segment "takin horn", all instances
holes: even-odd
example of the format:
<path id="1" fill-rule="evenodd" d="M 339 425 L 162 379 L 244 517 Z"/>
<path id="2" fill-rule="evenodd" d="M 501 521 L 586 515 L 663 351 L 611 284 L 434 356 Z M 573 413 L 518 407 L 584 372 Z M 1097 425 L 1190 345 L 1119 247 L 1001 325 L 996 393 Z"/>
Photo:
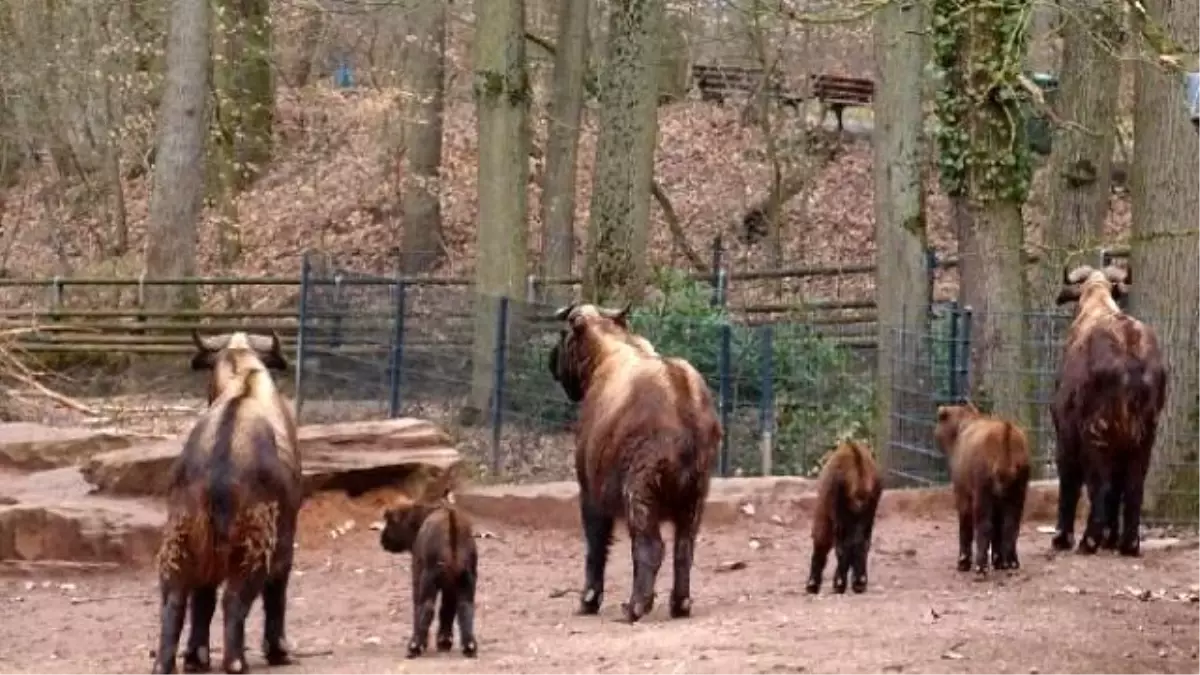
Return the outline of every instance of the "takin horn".
<path id="1" fill-rule="evenodd" d="M 632 303 L 628 302 L 621 310 L 603 309 L 601 311 L 601 315 L 608 319 L 620 322 L 625 320 L 632 308 Z"/>
<path id="2" fill-rule="evenodd" d="M 567 318 L 576 306 L 576 303 L 571 303 L 555 311 L 554 318 L 557 320 L 566 320 Z"/>

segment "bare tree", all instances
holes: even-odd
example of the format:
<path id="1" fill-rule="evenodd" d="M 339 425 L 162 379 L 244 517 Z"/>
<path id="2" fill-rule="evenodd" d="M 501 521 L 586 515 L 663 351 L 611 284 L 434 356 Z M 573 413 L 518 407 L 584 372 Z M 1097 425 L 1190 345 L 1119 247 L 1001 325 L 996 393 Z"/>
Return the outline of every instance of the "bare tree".
<path id="1" fill-rule="evenodd" d="M 1197 326 L 1200 322 L 1200 260 L 1196 215 L 1200 207 L 1200 172 L 1197 165 L 1197 135 L 1189 120 L 1189 108 L 1178 73 L 1164 70 L 1151 57 L 1140 60 L 1136 72 L 1135 142 L 1131 186 L 1133 205 L 1132 252 L 1133 291 L 1130 304 L 1134 313 L 1157 329 L 1169 369 L 1167 405 L 1160 424 L 1147 487 L 1150 507 L 1164 517 L 1181 520 L 1193 517 L 1196 509 L 1198 427 L 1200 423 L 1200 375 L 1197 368 Z M 1141 51 L 1163 56 L 1169 61 L 1191 53 L 1190 68 L 1196 67 L 1198 3 L 1146 0 L 1146 16 L 1135 16 L 1134 25 L 1144 37 Z"/>
<path id="2" fill-rule="evenodd" d="M 923 160 L 924 138 L 923 84 L 926 55 L 926 13 L 922 3 L 889 3 L 875 15 L 874 40 L 878 87 L 874 99 L 873 165 L 876 248 L 876 304 L 878 308 L 878 369 L 876 446 L 883 465 L 895 467 L 896 461 L 890 451 L 899 431 L 894 414 L 917 414 L 909 407 L 916 404 L 899 394 L 904 391 L 928 391 L 928 381 L 923 383 L 918 350 L 928 326 L 927 311 L 930 290 L 926 262 L 927 236 L 924 207 Z"/>
<path id="3" fill-rule="evenodd" d="M 406 170 L 404 174 L 404 220 L 400 265 L 405 273 L 414 274 L 431 270 L 443 256 L 440 171 L 442 148 L 446 30 L 446 2 L 426 0 L 415 4 L 408 16 L 406 42 L 407 78 L 411 88 L 405 108 Z"/>
<path id="4" fill-rule="evenodd" d="M 541 251 L 541 276 L 546 277 L 565 277 L 571 275 L 575 248 L 574 220 L 578 139 L 584 99 L 584 86 L 587 73 L 588 29 L 591 0 L 565 0 L 559 13 L 557 42 L 549 113 L 545 171 L 543 179 L 542 208 L 543 233 Z M 558 301 L 567 296 L 566 289 L 545 288 L 544 296 Z"/>
<path id="5" fill-rule="evenodd" d="M 608 303 L 641 298 L 645 276 L 647 239 L 654 157 L 657 135 L 658 57 L 664 8 L 662 0 L 616 0 L 611 4 L 607 56 L 601 76 L 600 91 L 600 127 L 596 151 L 583 294 L 591 301 Z"/>
<path id="6" fill-rule="evenodd" d="M 189 276 L 195 273 L 197 228 L 203 202 L 205 177 L 206 106 L 208 101 L 210 56 L 210 8 L 208 3 L 200 0 L 172 0 L 169 24 L 164 89 L 159 116 L 159 127 L 153 191 L 150 199 L 146 259 L 146 273 L 152 277 L 176 277 Z M 153 307 L 176 307 L 196 303 L 195 290 L 156 285 L 147 295 L 147 303 Z"/>
<path id="7" fill-rule="evenodd" d="M 215 59 L 215 118 L 220 159 L 231 180 L 223 185 L 231 194 L 243 190 L 263 171 L 271 156 L 274 113 L 274 83 L 271 64 L 272 33 L 269 0 L 219 0 L 217 35 L 220 43 L 219 58 Z"/>
<path id="8" fill-rule="evenodd" d="M 522 298 L 526 273 L 528 158 L 531 140 L 528 119 L 531 89 L 525 59 L 524 0 L 489 0 L 476 5 L 477 17 L 474 63 L 474 85 L 478 114 L 479 157 L 478 174 L 479 204 L 478 208 L 476 289 L 479 293 L 475 327 L 472 398 L 464 413 L 464 422 L 472 422 L 473 416 L 487 408 L 495 355 L 498 318 L 497 310 L 499 297 Z"/>

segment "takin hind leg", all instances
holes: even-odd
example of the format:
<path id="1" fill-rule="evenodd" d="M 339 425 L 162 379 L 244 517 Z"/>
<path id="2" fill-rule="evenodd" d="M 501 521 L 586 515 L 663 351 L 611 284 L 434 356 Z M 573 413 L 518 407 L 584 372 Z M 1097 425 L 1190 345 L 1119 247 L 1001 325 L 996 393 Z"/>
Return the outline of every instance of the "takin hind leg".
<path id="1" fill-rule="evenodd" d="M 633 586 L 629 601 L 621 605 L 626 619 L 632 624 L 652 610 L 654 603 L 654 588 L 657 575 L 661 566 L 664 550 L 659 521 L 644 514 L 631 515 L 630 530 L 633 565 Z M 637 511 L 637 507 L 630 511 Z"/>
<path id="2" fill-rule="evenodd" d="M 228 579 L 222 597 L 222 610 L 224 622 L 224 646 L 222 663 L 224 672 L 233 674 L 250 672 L 245 654 L 245 621 L 253 602 L 262 592 L 265 580 L 262 572 L 240 579 Z"/>
<path id="3" fill-rule="evenodd" d="M 436 640 L 436 649 L 440 652 L 449 651 L 453 646 L 453 628 L 459 601 L 457 589 L 449 584 L 442 588 L 438 618 L 438 626 Z"/>
<path id="4" fill-rule="evenodd" d="M 267 579 L 264 585 L 262 594 L 264 618 L 264 629 L 262 649 L 268 664 L 274 666 L 286 665 L 292 662 L 285 635 L 285 621 L 287 598 L 287 591 L 290 577 L 291 567 L 290 561 L 281 572 Z"/>
<path id="5" fill-rule="evenodd" d="M 1104 527 L 1101 548 L 1107 550 L 1114 550 L 1118 548 L 1120 535 L 1120 514 L 1125 482 L 1125 477 L 1121 471 L 1115 471 L 1112 478 L 1112 482 L 1105 500 L 1103 517 Z"/>
<path id="6" fill-rule="evenodd" d="M 970 507 L 959 507 L 959 552 L 956 567 L 958 571 L 963 572 L 969 571 L 971 567 L 972 548 L 975 526 Z"/>
<path id="7" fill-rule="evenodd" d="M 974 514 L 974 542 L 975 546 L 974 565 L 974 572 L 981 577 L 987 573 L 989 560 L 988 556 L 989 548 L 993 543 L 994 538 L 993 527 L 993 512 L 996 499 L 991 493 L 985 490 L 981 490 L 975 495 Z"/>
<path id="8" fill-rule="evenodd" d="M 192 591 L 190 598 L 191 626 L 188 642 L 183 661 L 184 671 L 190 673 L 207 673 L 211 668 L 210 630 L 217 603 L 217 585 L 198 587 Z"/>
<path id="9" fill-rule="evenodd" d="M 186 589 L 178 585 L 162 582 L 161 596 L 160 639 L 152 673 L 174 673 L 176 669 L 176 655 L 185 620 L 188 601 L 188 594 Z"/>
<path id="10" fill-rule="evenodd" d="M 456 612 L 463 655 L 469 658 L 476 657 L 478 649 L 474 626 L 475 604 L 477 577 L 477 557 L 472 555 L 465 573 L 461 575 L 458 581 L 457 596 L 457 608 Z"/>
<path id="11" fill-rule="evenodd" d="M 1111 476 L 1104 472 L 1094 469 L 1088 473 L 1087 484 L 1089 503 L 1089 511 L 1083 535 L 1080 539 L 1077 549 L 1079 553 L 1090 555 L 1095 553 L 1099 549 L 1103 536 L 1105 526 L 1106 508 L 1112 492 Z"/>
<path id="12" fill-rule="evenodd" d="M 695 542 L 701 516 L 698 508 L 692 512 L 677 518 L 675 522 L 673 560 L 673 586 L 670 598 L 669 610 L 671 618 L 683 618 L 691 615 L 692 601 L 690 595 L 690 573 L 693 566 Z"/>
<path id="13" fill-rule="evenodd" d="M 584 530 L 586 550 L 585 575 L 585 586 L 581 596 L 579 614 L 590 615 L 598 613 L 603 599 L 605 571 L 611 545 L 614 525 L 614 519 L 606 514 L 598 507 L 591 503 L 591 499 L 581 492 L 580 499 L 582 525 Z"/>
<path id="14" fill-rule="evenodd" d="M 413 619 L 413 631 L 407 649 L 407 658 L 414 658 L 422 654 L 427 647 L 429 630 L 433 620 L 437 596 L 439 591 L 437 570 L 428 570 L 414 558 L 412 569 Z"/>
<path id="15" fill-rule="evenodd" d="M 1013 570 L 1018 570 L 1020 566 L 1017 547 L 1027 490 L 1027 482 L 1020 482 L 1011 486 L 1002 506 L 1003 516 L 1001 543 L 1002 547 L 1002 559 L 1005 564 L 1004 569 Z"/>
<path id="16" fill-rule="evenodd" d="M 1059 456 L 1056 462 L 1059 478 L 1059 500 L 1056 532 L 1051 541 L 1053 550 L 1068 551 L 1074 546 L 1074 535 L 1075 519 L 1082 486 L 1082 471 L 1077 461 L 1070 459 L 1074 452 L 1064 449 L 1066 441 L 1060 434 L 1059 443 Z"/>
<path id="17" fill-rule="evenodd" d="M 1140 461 L 1129 467 L 1123 487 L 1123 527 L 1118 545 L 1118 551 L 1119 555 L 1135 557 L 1140 555 L 1140 518 L 1144 495 L 1144 487 L 1148 466 L 1148 462 Z M 1151 436 L 1148 446 L 1153 444 L 1154 440 Z M 1148 451 L 1141 456 L 1148 456 Z"/>

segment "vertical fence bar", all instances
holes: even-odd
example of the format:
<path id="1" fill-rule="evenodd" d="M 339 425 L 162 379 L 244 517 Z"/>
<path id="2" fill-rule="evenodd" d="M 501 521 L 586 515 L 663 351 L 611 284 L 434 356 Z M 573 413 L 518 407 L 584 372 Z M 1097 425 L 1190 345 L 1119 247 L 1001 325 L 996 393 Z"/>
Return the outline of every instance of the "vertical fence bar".
<path id="1" fill-rule="evenodd" d="M 927 247 L 925 253 L 925 258 L 927 282 L 927 294 L 926 303 L 927 311 L 926 316 L 932 317 L 934 304 L 934 289 L 936 278 L 936 273 L 939 263 L 936 250 L 931 247 Z"/>
<path id="2" fill-rule="evenodd" d="M 966 401 L 970 399 L 970 384 L 971 340 L 971 330 L 973 310 L 969 305 L 962 309 L 960 322 L 961 324 L 959 332 L 961 342 L 958 349 L 960 362 L 959 377 L 957 388 L 961 401 Z"/>
<path id="3" fill-rule="evenodd" d="M 730 463 L 729 450 L 730 437 L 729 422 L 732 404 L 731 359 L 731 346 L 732 326 L 726 322 L 721 325 L 720 331 L 719 360 L 719 379 L 720 423 L 723 430 L 719 461 L 720 476 L 728 476 Z"/>
<path id="4" fill-rule="evenodd" d="M 712 306 L 721 306 L 723 302 L 723 245 L 721 235 L 716 235 L 713 240 L 712 259 L 713 281 L 713 293 L 711 303 Z"/>
<path id="5" fill-rule="evenodd" d="M 509 299 L 506 295 L 499 298 L 498 318 L 496 328 L 494 362 L 494 375 L 491 412 L 492 430 L 491 465 L 493 475 L 499 475 L 500 469 L 500 459 L 503 395 L 505 376 L 507 345 L 507 327 L 509 311 Z"/>
<path id="6" fill-rule="evenodd" d="M 343 296 L 342 275 L 340 272 L 335 272 L 334 279 L 334 293 L 333 302 L 334 312 L 333 323 L 329 345 L 331 349 L 336 349 L 340 347 L 342 343 Z"/>
<path id="7" fill-rule="evenodd" d="M 299 305 L 298 309 L 295 366 L 295 391 L 294 395 L 297 419 L 301 418 L 300 413 L 304 400 L 304 391 L 303 386 L 305 363 L 305 352 L 307 340 L 307 324 L 310 287 L 311 265 L 309 254 L 306 252 L 302 257 Z"/>
<path id="8" fill-rule="evenodd" d="M 773 351 L 773 325 L 765 324 L 759 328 L 760 336 L 760 446 L 762 476 L 773 476 L 774 393 L 773 388 L 774 374 Z"/>
<path id="9" fill-rule="evenodd" d="M 62 306 L 63 300 L 63 283 L 60 276 L 56 275 L 53 278 L 50 289 L 50 317 L 52 321 L 58 321 L 59 317 L 59 312 Z"/>
<path id="10" fill-rule="evenodd" d="M 950 301 L 948 316 L 949 320 L 947 350 L 947 380 L 948 388 L 947 395 L 948 403 L 958 403 L 958 358 L 960 314 L 957 301 Z"/>
<path id="11" fill-rule="evenodd" d="M 402 370 L 404 347 L 406 308 L 406 283 L 401 279 L 394 287 L 395 319 L 393 327 L 392 350 L 389 361 L 389 417 L 394 418 L 399 416 L 401 403 Z"/>

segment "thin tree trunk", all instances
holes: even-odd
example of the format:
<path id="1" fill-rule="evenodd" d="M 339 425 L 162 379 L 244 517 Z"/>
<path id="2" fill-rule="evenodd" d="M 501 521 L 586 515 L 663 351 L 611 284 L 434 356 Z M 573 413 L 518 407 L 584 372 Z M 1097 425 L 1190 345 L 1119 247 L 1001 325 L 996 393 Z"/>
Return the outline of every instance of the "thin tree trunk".
<path id="1" fill-rule="evenodd" d="M 307 86 L 311 80 L 313 74 L 316 55 L 325 26 L 325 10 L 319 5 L 305 8 L 306 14 L 302 25 L 298 55 L 292 75 L 291 86 L 299 88 Z"/>
<path id="2" fill-rule="evenodd" d="M 194 0 L 173 0 L 168 34 L 166 75 L 160 117 L 153 190 L 150 198 L 145 270 L 150 277 L 175 277 L 190 276 L 195 273 L 197 228 L 203 202 L 205 175 L 206 106 L 209 92 L 210 31 L 210 8 L 208 3 Z M 147 302 L 153 307 L 178 307 L 196 304 L 195 289 L 153 285 L 147 291 Z"/>
<path id="3" fill-rule="evenodd" d="M 1064 123 L 1056 130 L 1047 169 L 1049 213 L 1043 231 L 1041 258 L 1031 281 L 1031 304 L 1038 309 L 1030 325 L 1036 371 L 1044 373 L 1053 372 L 1066 326 L 1054 301 L 1060 285 L 1064 266 L 1084 263 L 1096 266 L 1100 260 L 1104 223 L 1108 212 L 1111 193 L 1111 170 L 1120 77 L 1119 60 L 1123 32 L 1121 9 L 1106 0 L 1092 0 L 1087 11 L 1068 17 L 1063 28 L 1063 63 L 1055 115 Z M 1040 377 L 1036 397 L 1040 403 L 1036 425 L 1028 431 L 1034 447 L 1046 447 L 1053 435 L 1048 403 L 1053 392 L 1052 378 Z M 1041 464 L 1035 464 L 1035 475 L 1041 471 Z"/>
<path id="4" fill-rule="evenodd" d="M 920 443 L 918 425 L 899 423 L 903 419 L 918 418 L 930 402 L 903 394 L 907 391 L 927 392 L 933 389 L 930 374 L 919 366 L 928 329 L 929 278 L 926 261 L 927 236 L 924 209 L 924 115 L 922 103 L 927 28 L 923 4 L 890 4 L 881 9 L 875 17 L 874 40 L 878 86 L 874 101 L 873 163 L 875 228 L 877 247 L 878 367 L 876 448 L 880 461 L 886 468 L 904 470 L 900 453 L 892 451 L 897 443 Z"/>
<path id="5" fill-rule="evenodd" d="M 441 164 L 444 102 L 444 72 L 446 36 L 446 2 L 427 1 L 417 3 L 409 15 L 406 55 L 408 80 L 411 97 L 405 107 L 406 169 L 404 173 L 404 218 L 400 268 L 408 275 L 431 271 L 443 256 L 440 169 Z"/>
<path id="6" fill-rule="evenodd" d="M 523 298 L 526 272 L 528 160 L 531 139 L 528 124 L 531 90 L 525 62 L 524 0 L 489 0 L 476 5 L 477 25 L 475 40 L 475 93 L 478 111 L 479 160 L 478 170 L 479 214 L 478 227 L 477 298 L 471 400 L 464 412 L 463 421 L 468 424 L 488 407 L 495 356 L 500 296 L 518 299 Z"/>
<path id="7" fill-rule="evenodd" d="M 1200 431 L 1200 376 L 1197 366 L 1200 289 L 1196 281 L 1200 273 L 1200 237 L 1195 216 L 1200 208 L 1200 177 L 1197 164 L 1197 134 L 1189 119 L 1189 108 L 1180 74 L 1159 69 L 1151 57 L 1138 63 L 1136 75 L 1135 141 L 1131 188 L 1133 202 L 1131 311 L 1156 329 L 1169 368 L 1167 405 L 1162 415 L 1146 488 L 1148 510 L 1161 517 L 1179 522 L 1189 522 L 1195 519 L 1197 492 L 1197 438 Z M 1193 55 L 1185 70 L 1196 69 L 1198 3 L 1149 0 L 1145 4 L 1148 16 L 1180 47 Z"/>
<path id="8" fill-rule="evenodd" d="M 584 84 L 587 73 L 588 25 L 592 0 L 564 0 L 559 14 L 558 31 L 549 114 L 545 170 L 543 175 L 541 277 L 569 277 L 572 272 L 575 249 L 575 222 L 577 159 L 580 124 L 584 98 Z M 546 287 L 542 288 L 542 296 L 549 302 L 561 302 L 572 294 L 568 287 Z"/>
<path id="9" fill-rule="evenodd" d="M 1062 16 L 1059 5 L 1052 2 L 1038 2 L 1033 4 L 1029 30 L 1030 34 L 1026 62 L 1028 69 L 1038 72 L 1055 72 L 1060 60 L 1060 37 L 1057 30 Z M 1067 39 L 1065 35 L 1061 39 L 1062 43 Z M 1073 20 L 1078 17 L 1071 17 L 1066 20 Z"/>
<path id="10" fill-rule="evenodd" d="M 651 195 L 647 187 L 651 184 L 657 133 L 658 61 L 661 24 L 664 10 L 662 0 L 619 0 L 611 4 L 607 57 L 601 77 L 600 97 L 601 107 L 588 235 L 587 258 L 583 294 L 589 301 L 609 304 L 640 299 L 644 289 L 647 237 Z"/>
<path id="11" fill-rule="evenodd" d="M 232 188 L 235 193 L 245 189 L 262 173 L 271 157 L 274 113 L 274 83 L 271 68 L 272 33 L 268 0 L 218 0 L 221 8 L 219 38 L 223 46 L 221 59 L 215 63 L 217 120 L 220 125 L 218 140 L 226 146 L 222 154 L 232 162 Z"/>

